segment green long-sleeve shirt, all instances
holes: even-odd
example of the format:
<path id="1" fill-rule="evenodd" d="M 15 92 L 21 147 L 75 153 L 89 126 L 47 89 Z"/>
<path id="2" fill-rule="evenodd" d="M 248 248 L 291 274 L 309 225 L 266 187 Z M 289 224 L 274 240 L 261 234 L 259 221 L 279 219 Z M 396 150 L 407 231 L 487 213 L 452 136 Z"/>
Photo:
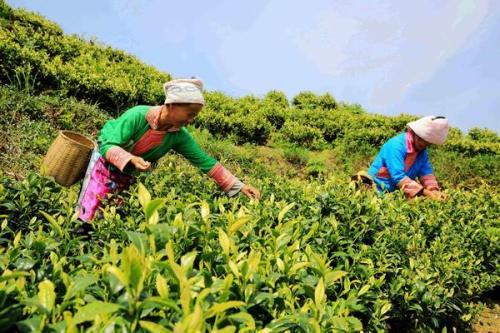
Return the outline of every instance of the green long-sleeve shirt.
<path id="1" fill-rule="evenodd" d="M 142 105 L 131 108 L 118 118 L 107 121 L 100 132 L 98 139 L 100 146 L 100 154 L 105 157 L 109 149 L 116 146 L 120 147 L 129 152 L 133 149 L 135 143 L 151 128 L 146 118 L 146 116 L 151 107 Z M 179 131 L 166 133 L 161 144 L 147 151 L 140 156 L 148 162 L 155 162 L 171 150 L 173 150 L 185 157 L 192 164 L 206 174 L 216 165 L 217 161 L 202 150 L 184 126 Z M 132 171 L 132 167 L 127 167 L 124 171 L 128 173 Z"/>

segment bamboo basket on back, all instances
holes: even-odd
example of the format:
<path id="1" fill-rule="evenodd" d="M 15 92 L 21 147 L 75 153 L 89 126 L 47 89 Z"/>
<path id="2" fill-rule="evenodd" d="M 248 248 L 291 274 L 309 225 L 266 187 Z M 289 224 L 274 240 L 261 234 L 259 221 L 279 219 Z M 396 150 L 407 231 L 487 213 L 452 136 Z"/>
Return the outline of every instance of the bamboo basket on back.
<path id="1" fill-rule="evenodd" d="M 54 177 L 55 181 L 61 185 L 68 187 L 74 184 L 83 178 L 93 149 L 96 147 L 94 141 L 76 132 L 70 131 L 60 131 L 57 137 L 52 144 L 42 162 L 41 171 L 43 175 Z"/>

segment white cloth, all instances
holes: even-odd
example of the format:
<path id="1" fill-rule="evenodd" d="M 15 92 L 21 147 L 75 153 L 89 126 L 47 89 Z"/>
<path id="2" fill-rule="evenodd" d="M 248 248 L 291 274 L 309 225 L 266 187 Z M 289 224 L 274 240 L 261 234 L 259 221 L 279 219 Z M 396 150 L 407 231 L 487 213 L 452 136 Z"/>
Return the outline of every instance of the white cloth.
<path id="1" fill-rule="evenodd" d="M 226 191 L 226 195 L 229 197 L 233 197 L 238 194 L 245 185 L 241 180 L 237 179 L 237 180 L 235 183 L 227 193 Z"/>
<path id="2" fill-rule="evenodd" d="M 81 188 L 78 200 L 75 208 L 77 212 L 79 212 L 81 207 L 81 203 L 83 199 L 86 190 L 88 186 L 88 184 L 90 180 L 92 171 L 97 161 L 101 156 L 99 152 L 99 146 L 97 143 L 94 149 L 91 154 L 91 156 L 84 178 Z"/>
<path id="3" fill-rule="evenodd" d="M 205 105 L 205 101 L 202 93 L 203 85 L 202 81 L 199 79 L 177 79 L 165 83 L 163 87 L 166 97 L 165 104 L 180 103 L 194 103 L 198 104 Z"/>
<path id="4" fill-rule="evenodd" d="M 443 117 L 430 116 L 426 116 L 415 121 L 407 123 L 407 126 L 413 130 L 419 137 L 432 144 L 440 145 L 445 143 L 448 133 L 449 127 L 447 118 Z"/>

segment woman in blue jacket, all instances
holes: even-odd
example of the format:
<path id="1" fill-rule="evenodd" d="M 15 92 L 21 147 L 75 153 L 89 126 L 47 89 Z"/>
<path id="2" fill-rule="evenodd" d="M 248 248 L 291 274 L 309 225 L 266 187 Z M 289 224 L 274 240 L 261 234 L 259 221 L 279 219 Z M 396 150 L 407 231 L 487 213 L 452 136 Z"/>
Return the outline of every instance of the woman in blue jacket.
<path id="1" fill-rule="evenodd" d="M 446 140 L 449 128 L 447 119 L 444 117 L 427 116 L 412 122 L 408 123 L 406 132 L 398 135 L 392 138 L 383 145 L 368 171 L 368 175 L 373 179 L 379 191 L 386 191 L 391 192 L 401 188 L 407 198 L 412 198 L 418 195 L 422 195 L 436 199 L 443 199 L 445 198 L 433 173 L 433 169 L 428 156 L 427 147 L 433 144 L 443 144 Z"/>

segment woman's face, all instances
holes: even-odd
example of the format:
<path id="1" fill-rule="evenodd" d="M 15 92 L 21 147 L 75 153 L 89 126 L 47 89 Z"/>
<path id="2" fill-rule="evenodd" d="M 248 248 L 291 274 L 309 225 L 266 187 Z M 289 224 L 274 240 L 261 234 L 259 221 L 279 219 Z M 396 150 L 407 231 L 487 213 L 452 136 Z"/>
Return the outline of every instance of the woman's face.
<path id="1" fill-rule="evenodd" d="M 169 125 L 174 128 L 179 128 L 191 124 L 196 117 L 202 109 L 204 105 L 193 103 L 188 104 L 171 104 L 164 106 L 167 108 L 167 112 L 162 112 L 160 119 L 160 123 L 163 125 Z"/>
<path id="2" fill-rule="evenodd" d="M 419 135 L 414 134 L 415 140 L 415 147 L 416 151 L 421 151 L 423 150 L 427 147 L 431 145 L 432 144 L 428 142 L 418 136 Z"/>

